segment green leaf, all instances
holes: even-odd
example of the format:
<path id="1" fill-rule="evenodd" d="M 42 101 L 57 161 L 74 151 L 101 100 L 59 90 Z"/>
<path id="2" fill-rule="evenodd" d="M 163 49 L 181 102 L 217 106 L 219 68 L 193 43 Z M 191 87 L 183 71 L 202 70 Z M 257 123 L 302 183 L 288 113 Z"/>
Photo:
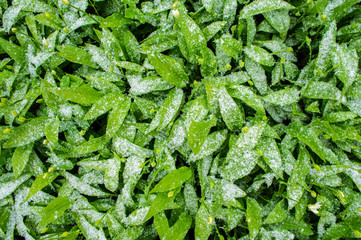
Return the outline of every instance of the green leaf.
<path id="1" fill-rule="evenodd" d="M 131 103 L 131 99 L 130 98 L 126 98 L 121 100 L 117 105 L 115 102 L 113 108 L 108 117 L 107 123 L 106 134 L 106 140 L 108 140 L 112 138 L 116 133 L 118 131 L 127 115 L 130 108 Z"/>
<path id="2" fill-rule="evenodd" d="M 68 198 L 69 197 L 59 196 L 50 202 L 42 211 L 40 215 L 40 219 L 38 227 L 39 230 L 41 230 L 54 221 L 59 217 L 63 215 L 66 210 L 70 208 L 71 204 L 71 203 Z"/>
<path id="3" fill-rule="evenodd" d="M 334 54 L 334 63 L 339 65 L 337 66 L 340 66 L 335 70 L 336 75 L 344 84 L 343 92 L 346 92 L 347 90 L 353 83 L 356 79 L 358 66 L 358 58 L 356 52 L 352 52 L 350 51 L 346 48 L 341 45 L 335 44 L 335 47 L 333 52 Z"/>
<path id="4" fill-rule="evenodd" d="M 223 35 L 217 42 L 224 51 L 227 54 L 237 60 L 238 60 L 242 50 L 242 43 L 239 41 L 233 38 L 229 35 Z"/>
<path id="5" fill-rule="evenodd" d="M 315 132 L 312 128 L 304 127 L 298 132 L 297 138 L 304 143 L 312 149 L 321 159 L 325 161 L 326 159 L 326 153 L 325 148 L 323 144 Z"/>
<path id="6" fill-rule="evenodd" d="M 255 239 L 257 236 L 259 232 L 262 225 L 262 209 L 261 207 L 255 199 L 253 198 L 248 197 L 247 200 L 246 219 L 246 220 L 248 224 L 249 234 L 251 238 L 251 239 Z"/>
<path id="7" fill-rule="evenodd" d="M 22 146 L 26 145 L 39 139 L 45 135 L 44 132 L 44 125 L 48 123 L 48 118 L 44 117 L 37 117 L 39 118 L 35 118 L 28 122 L 16 128 L 14 133 L 10 135 L 10 136 L 4 145 L 4 148 L 10 148 Z"/>
<path id="8" fill-rule="evenodd" d="M 263 224 L 272 224 L 280 222 L 287 218 L 288 214 L 287 210 L 285 206 L 285 202 L 283 198 L 276 206 L 268 215 L 266 219 L 264 220 Z"/>
<path id="9" fill-rule="evenodd" d="M 213 222 L 213 217 L 208 213 L 207 209 L 203 203 L 199 208 L 196 216 L 195 231 L 195 239 L 198 240 L 208 240 L 210 235 L 212 231 L 213 225 L 209 221 L 210 217 L 211 218 Z"/>
<path id="10" fill-rule="evenodd" d="M 275 61 L 273 57 L 269 52 L 262 48 L 254 45 L 249 45 L 251 46 L 245 46 L 244 49 L 245 54 L 254 61 L 263 65 L 272 67 L 275 63 Z"/>
<path id="11" fill-rule="evenodd" d="M 63 25 L 64 25 L 63 21 L 56 15 L 55 15 L 51 13 L 47 12 L 45 13 L 39 14 L 35 16 L 35 20 L 44 25 L 48 26 L 57 30 L 61 30 L 62 26 Z"/>
<path id="12" fill-rule="evenodd" d="M 250 88 L 242 85 L 238 85 L 228 89 L 228 91 L 231 97 L 239 99 L 252 108 L 263 115 L 265 115 L 265 110 L 262 102 L 260 97 L 253 92 Z"/>
<path id="13" fill-rule="evenodd" d="M 190 126 L 189 125 L 188 135 L 187 137 L 189 146 L 192 150 L 192 151 L 195 155 L 199 153 L 200 152 L 203 145 L 207 138 L 209 132 L 212 127 L 216 125 L 216 120 L 214 117 L 206 121 L 197 122 L 192 120 Z"/>
<path id="14" fill-rule="evenodd" d="M 210 77 L 214 75 L 217 71 L 217 61 L 216 57 L 212 51 L 212 50 L 207 47 L 203 47 L 201 51 L 203 61 L 201 64 L 201 72 L 202 76 L 206 77 L 210 76 Z"/>
<path id="15" fill-rule="evenodd" d="M 80 213 L 76 212 L 72 212 L 72 214 L 74 218 L 76 223 L 81 231 L 84 235 L 86 239 L 91 239 L 106 240 L 106 238 L 102 230 L 99 230 L 89 223 L 87 219 Z"/>
<path id="16" fill-rule="evenodd" d="M 123 100 L 124 97 L 118 92 L 112 92 L 106 95 L 105 95 L 95 102 L 91 108 L 89 110 L 84 117 L 84 120 L 88 120 L 96 118 L 101 115 L 105 113 L 111 109 L 115 106 L 117 102 Z"/>
<path id="17" fill-rule="evenodd" d="M 267 78 L 264 70 L 260 64 L 256 62 L 249 58 L 246 58 L 245 61 L 245 67 L 248 73 L 253 81 L 256 88 L 259 92 L 262 95 L 266 94 L 268 90 Z"/>
<path id="18" fill-rule="evenodd" d="M 159 75 L 167 81 L 177 87 L 182 88 L 186 86 L 189 80 L 187 74 L 185 73 L 183 68 L 177 61 L 170 57 L 154 51 L 148 47 L 144 46 L 143 45 L 143 49 L 146 53 L 151 63 Z"/>
<path id="19" fill-rule="evenodd" d="M 336 22 L 330 22 L 327 26 L 327 30 L 323 35 L 319 48 L 319 53 L 316 60 L 315 65 L 316 69 L 320 69 L 322 72 L 326 72 L 332 65 L 332 61 L 329 60 L 334 58 L 331 55 L 336 38 Z M 335 63 L 340 65 L 342 63 Z"/>
<path id="20" fill-rule="evenodd" d="M 161 239 L 164 239 L 166 235 L 166 234 L 169 230 L 169 227 L 168 220 L 165 214 L 164 213 L 160 213 L 154 216 L 154 226 L 156 227 L 158 234 Z"/>
<path id="21" fill-rule="evenodd" d="M 167 233 L 164 238 L 166 240 L 180 240 L 184 239 L 187 233 L 191 226 L 192 222 L 192 217 L 187 214 L 189 213 L 183 212 L 179 217 L 176 223 L 171 227 Z"/>
<path id="22" fill-rule="evenodd" d="M 260 141 L 258 145 L 259 148 L 262 152 L 262 157 L 275 174 L 280 178 L 283 179 L 283 165 L 281 155 L 276 142 L 274 139 L 266 137 L 260 139 Z"/>
<path id="23" fill-rule="evenodd" d="M 245 6 L 240 13 L 240 18 L 246 18 L 259 14 L 263 13 L 280 9 L 293 9 L 294 7 L 286 2 L 281 0 L 256 0 Z"/>
<path id="24" fill-rule="evenodd" d="M 31 177 L 31 175 L 29 174 L 28 174 L 20 176 L 17 180 L 12 180 L 0 183 L 0 200 L 2 200 L 4 199 L 13 193 L 17 188 Z"/>
<path id="25" fill-rule="evenodd" d="M 202 159 L 205 157 L 210 155 L 217 151 L 220 148 L 227 138 L 227 132 L 229 132 L 225 129 L 223 130 L 214 132 L 208 135 L 202 146 L 200 150 L 197 154 L 193 154 L 193 152 L 189 157 L 190 161 L 194 161 Z"/>
<path id="26" fill-rule="evenodd" d="M 103 94 L 97 91 L 90 87 L 63 87 L 61 88 L 55 88 L 51 89 L 52 92 L 64 99 L 80 104 L 87 105 L 91 104 L 95 102 L 101 98 Z"/>
<path id="27" fill-rule="evenodd" d="M 83 155 L 95 152 L 96 151 L 100 150 L 105 147 L 106 143 L 105 138 L 103 137 L 98 137 L 100 138 L 95 138 L 91 139 L 88 141 L 83 143 L 79 146 L 74 149 L 73 152 L 73 153 L 81 155 Z"/>
<path id="28" fill-rule="evenodd" d="M 241 178 L 249 174 L 256 164 L 259 156 L 256 152 L 252 150 L 257 144 L 261 136 L 266 125 L 266 123 L 259 123 L 250 128 L 247 133 L 241 133 L 236 142 L 232 146 L 227 155 L 226 160 L 226 164 L 223 170 L 221 170 L 221 176 L 231 181 Z"/>
<path id="29" fill-rule="evenodd" d="M 125 18 L 123 14 L 119 12 L 116 13 L 114 13 L 106 18 L 104 20 L 100 25 L 100 26 L 98 27 L 103 28 L 120 27 L 124 25 L 133 23 L 133 21 L 127 18 Z"/>
<path id="30" fill-rule="evenodd" d="M 243 114 L 236 103 L 228 93 L 226 88 L 223 85 L 219 90 L 219 99 L 218 97 L 220 109 L 222 117 L 227 126 L 231 131 L 241 128 L 243 124 Z"/>
<path id="31" fill-rule="evenodd" d="M 145 70 L 146 69 L 142 66 L 138 64 L 132 62 L 124 61 L 115 61 L 115 63 L 118 67 L 138 72 L 144 72 Z"/>
<path id="32" fill-rule="evenodd" d="M 185 8 L 182 4 L 178 2 L 173 10 L 173 14 L 175 14 L 176 21 L 181 30 L 189 52 L 190 60 L 192 63 L 196 64 L 198 60 L 201 56 L 201 50 L 206 46 L 206 42 L 203 33 L 197 24 L 186 12 Z M 178 13 L 178 18 L 177 16 Z"/>
<path id="33" fill-rule="evenodd" d="M 300 146 L 300 148 L 298 158 L 296 164 L 293 169 L 292 173 L 289 179 L 288 178 L 287 189 L 288 207 L 290 209 L 292 209 L 295 205 L 301 198 L 303 194 L 305 182 L 306 176 L 308 175 L 310 168 L 309 158 L 309 154 L 305 148 L 306 147 Z"/>
<path id="34" fill-rule="evenodd" d="M 119 157 L 115 157 L 110 159 L 109 158 L 105 173 L 104 178 L 104 183 L 106 188 L 111 191 L 114 192 L 116 191 L 119 185 L 119 175 L 121 164 Z"/>
<path id="35" fill-rule="evenodd" d="M 166 128 L 169 123 L 173 122 L 179 113 L 182 103 L 183 105 L 184 99 L 184 93 L 181 89 L 175 88 L 169 92 L 167 97 L 160 109 L 157 113 L 155 117 L 152 121 L 148 130 L 146 133 L 150 132 L 157 128 L 158 131 L 162 131 L 165 127 Z"/>
<path id="36" fill-rule="evenodd" d="M 115 235 L 114 239 L 119 240 L 134 240 L 138 239 L 138 237 L 142 234 L 143 230 L 144 230 L 142 226 L 134 226 L 126 229 L 122 232 L 116 236 Z"/>
<path id="37" fill-rule="evenodd" d="M 275 29 L 280 33 L 280 37 L 283 39 L 286 37 L 288 29 L 289 29 L 290 25 L 290 21 L 289 10 L 287 9 L 281 9 L 279 10 L 271 11 L 263 13 L 263 14 L 266 19 L 272 26 Z"/>
<path id="38" fill-rule="evenodd" d="M 22 175 L 21 174 L 27 165 L 31 153 L 33 149 L 33 144 L 29 144 L 24 146 L 18 147 L 16 148 L 12 157 L 11 162 L 15 178 L 17 178 Z"/>
<path id="39" fill-rule="evenodd" d="M 231 148 L 227 155 L 227 161 L 231 160 L 237 153 L 243 153 L 243 152 L 252 150 L 258 143 L 259 140 L 265 128 L 266 124 L 265 122 L 261 122 L 249 128 L 249 131 L 240 133 L 236 142 Z"/>
<path id="40" fill-rule="evenodd" d="M 149 219 L 155 215 L 167 209 L 172 209 L 180 207 L 178 205 L 174 203 L 174 200 L 179 190 L 176 190 L 173 195 L 173 196 L 168 197 L 168 192 L 162 192 L 158 193 L 156 197 L 152 202 L 150 206 L 146 216 L 144 219 L 144 221 L 148 220 Z"/>
<path id="41" fill-rule="evenodd" d="M 62 174 L 63 177 L 66 178 L 71 185 L 73 187 L 79 191 L 81 193 L 88 196 L 101 197 L 108 197 L 113 195 L 102 191 L 97 188 L 95 188 L 88 184 L 83 181 L 77 177 L 71 174 L 66 171 L 63 171 Z"/>
<path id="42" fill-rule="evenodd" d="M 120 155 L 125 155 L 134 154 L 141 157 L 152 157 L 154 153 L 153 151 L 145 148 L 140 147 L 137 145 L 124 138 L 120 137 L 115 137 L 113 143 L 114 148 L 116 152 Z"/>
<path id="43" fill-rule="evenodd" d="M 45 173 L 37 177 L 33 183 L 25 200 L 26 201 L 42 189 L 47 186 L 55 180 L 59 175 L 57 172 L 45 172 Z"/>
<path id="44" fill-rule="evenodd" d="M 202 28 L 203 35 L 205 39 L 206 42 L 208 42 L 211 38 L 215 36 L 216 32 L 217 33 L 225 26 L 226 22 L 224 21 L 215 21 L 217 22 L 213 22 L 203 29 Z"/>
<path id="45" fill-rule="evenodd" d="M 230 206 L 238 208 L 244 209 L 243 204 L 239 204 L 241 203 L 236 199 L 238 198 L 242 198 L 246 196 L 246 193 L 240 188 L 236 185 L 224 179 L 215 179 L 215 178 L 211 180 L 214 182 L 214 186 L 212 190 L 213 193 L 217 202 L 224 206 Z"/>
<path id="46" fill-rule="evenodd" d="M 60 124 L 58 117 L 54 117 L 56 118 L 52 118 L 44 127 L 44 133 L 46 137 L 51 143 L 56 144 L 58 141 L 58 136 Z"/>
<path id="47" fill-rule="evenodd" d="M 293 88 L 287 88 L 282 90 L 274 92 L 271 93 L 266 96 L 263 97 L 263 100 L 269 103 L 271 103 L 277 105 L 286 105 L 294 103 L 297 103 L 299 100 L 299 95 L 300 93 L 297 89 Z"/>
<path id="48" fill-rule="evenodd" d="M 60 56 L 71 62 L 77 63 L 80 64 L 84 64 L 88 66 L 93 68 L 97 68 L 97 65 L 91 60 L 92 58 L 92 56 L 86 51 L 80 48 L 69 45 L 58 45 L 57 47 L 58 53 Z"/>
<path id="49" fill-rule="evenodd" d="M 167 175 L 154 187 L 150 193 L 159 192 L 163 192 L 170 191 L 177 188 L 182 186 L 192 175 L 192 170 L 187 167 L 182 167 L 175 170 L 174 170 Z"/>
<path id="50" fill-rule="evenodd" d="M 24 63 L 25 59 L 26 59 L 25 55 L 25 51 L 20 47 L 15 44 L 5 40 L 6 39 L 0 38 L 0 45 L 3 50 L 13 59 L 19 63 L 21 64 Z"/>
<path id="51" fill-rule="evenodd" d="M 324 116 L 322 119 L 331 123 L 342 122 L 356 118 L 358 115 L 352 112 L 346 111 L 334 112 Z"/>
<path id="52" fill-rule="evenodd" d="M 303 93 L 302 95 L 305 97 L 312 99 L 322 99 L 339 100 L 341 96 L 341 91 L 336 87 L 333 84 L 325 82 L 317 81 L 313 81 L 308 85 L 306 89 Z"/>

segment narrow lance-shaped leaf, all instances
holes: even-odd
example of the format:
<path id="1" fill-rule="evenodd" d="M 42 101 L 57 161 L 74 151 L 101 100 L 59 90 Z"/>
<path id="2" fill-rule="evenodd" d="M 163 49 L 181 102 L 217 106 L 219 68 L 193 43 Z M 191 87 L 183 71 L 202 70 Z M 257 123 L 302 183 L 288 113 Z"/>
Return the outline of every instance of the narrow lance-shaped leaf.
<path id="1" fill-rule="evenodd" d="M 64 87 L 60 88 L 57 88 L 51 89 L 52 92 L 64 99 L 80 104 L 87 105 L 91 104 L 95 102 L 102 97 L 103 94 L 90 87 Z"/>
<path id="2" fill-rule="evenodd" d="M 65 211 L 70 208 L 71 204 L 71 203 L 68 198 L 69 197 L 60 196 L 50 202 L 42 211 L 40 215 L 40 221 L 38 226 L 39 230 L 41 230 L 47 226 L 49 224 L 54 221 L 59 217 L 64 214 Z"/>
<path id="3" fill-rule="evenodd" d="M 108 165 L 107 165 L 104 177 L 104 181 L 105 187 L 109 190 L 113 192 L 117 190 L 119 183 L 119 175 L 121 164 L 120 158 L 119 157 L 115 157 L 108 160 Z"/>
<path id="4" fill-rule="evenodd" d="M 15 178 L 18 178 L 21 174 L 27 165 L 31 153 L 33 148 L 33 144 L 32 143 L 27 145 L 19 147 L 16 148 L 13 154 L 11 162 Z"/>
<path id="5" fill-rule="evenodd" d="M 98 137 L 100 138 L 96 138 L 90 139 L 90 140 L 83 143 L 77 147 L 73 150 L 73 153 L 81 155 L 87 154 L 103 149 L 106 144 L 105 138 L 103 137 Z"/>
<path id="6" fill-rule="evenodd" d="M 163 211 L 163 213 L 160 213 L 154 216 L 154 224 L 157 230 L 158 234 L 161 239 L 165 239 L 164 238 L 166 234 L 169 230 L 169 226 L 167 217 L 166 216 Z"/>
<path id="7" fill-rule="evenodd" d="M 206 42 L 207 42 L 218 32 L 225 26 L 226 22 L 224 21 L 218 21 L 210 24 L 202 30 L 203 34 L 204 37 Z"/>
<path id="8" fill-rule="evenodd" d="M 151 63 L 159 75 L 167 81 L 177 87 L 182 88 L 186 86 L 189 80 L 187 74 L 185 73 L 183 68 L 177 61 L 170 57 L 157 52 L 146 46 L 143 46 L 143 49 L 146 53 Z"/>
<path id="9" fill-rule="evenodd" d="M 283 167 L 281 155 L 276 142 L 274 139 L 266 137 L 262 138 L 259 143 L 259 148 L 262 152 L 262 157 L 265 161 L 267 164 L 272 170 L 279 178 L 283 179 Z"/>
<path id="10" fill-rule="evenodd" d="M 44 133 L 46 137 L 51 143 L 56 144 L 58 141 L 58 136 L 60 124 L 58 117 L 54 117 L 56 118 L 52 118 L 44 127 Z"/>
<path id="11" fill-rule="evenodd" d="M 177 2 L 175 7 L 173 11 L 172 11 L 176 19 L 176 21 L 181 30 L 187 46 L 189 52 L 190 60 L 192 63 L 196 64 L 199 58 L 201 58 L 201 50 L 206 47 L 206 42 L 203 33 L 197 24 L 187 13 L 185 7 L 181 3 Z"/>
<path id="12" fill-rule="evenodd" d="M 322 72 L 326 72 L 332 65 L 332 61 L 329 60 L 333 57 L 329 55 L 332 53 L 332 49 L 335 43 L 336 37 L 336 22 L 332 22 L 327 25 L 327 30 L 323 35 L 319 48 L 319 52 L 315 63 L 316 69 L 320 69 Z M 341 63 L 336 63 L 339 64 Z"/>
<path id="13" fill-rule="evenodd" d="M 302 95 L 307 98 L 314 99 L 322 99 L 339 100 L 341 96 L 341 91 L 336 87 L 332 84 L 328 82 L 314 81 L 309 84 L 305 90 Z"/>
<path id="14" fill-rule="evenodd" d="M 290 26 L 290 21 L 289 10 L 287 9 L 280 9 L 278 10 L 262 13 L 267 20 L 272 26 L 274 28 L 280 33 L 280 37 L 283 39 L 287 36 L 287 32 Z"/>
<path id="15" fill-rule="evenodd" d="M 127 115 L 130 108 L 131 103 L 131 99 L 129 98 L 125 98 L 116 103 L 114 103 L 115 105 L 113 109 L 110 113 L 108 117 L 106 133 L 106 139 L 108 140 L 114 136 L 117 131 L 118 131 Z"/>
<path id="16" fill-rule="evenodd" d="M 262 95 L 266 94 L 268 90 L 267 78 L 265 72 L 265 71 L 260 64 L 247 57 L 245 60 L 245 67 L 248 73 L 253 81 L 256 88 L 260 93 Z"/>
<path id="17" fill-rule="evenodd" d="M 172 190 L 177 188 L 183 185 L 183 183 L 189 179 L 192 175 L 192 170 L 187 167 L 181 167 L 181 168 L 174 170 L 171 172 L 166 176 L 152 189 L 151 193 L 158 192 L 163 192 Z"/>
<path id="18" fill-rule="evenodd" d="M 213 217 L 208 213 L 207 209 L 203 203 L 199 208 L 196 216 L 195 231 L 195 239 L 198 240 L 208 240 L 213 228 L 212 222 L 210 222 L 210 220 L 213 221 Z"/>
<path id="19" fill-rule="evenodd" d="M 256 0 L 245 6 L 240 13 L 240 18 L 245 18 L 253 16 L 259 14 L 279 9 L 293 9 L 294 7 L 288 3 L 284 1 L 280 0 Z"/>
<path id="20" fill-rule="evenodd" d="M 310 169 L 309 156 L 309 154 L 305 148 L 306 147 L 300 146 L 298 158 L 295 166 L 289 179 L 288 178 L 287 189 L 287 194 L 289 206 L 289 209 L 292 209 L 295 205 L 301 198 L 304 190 L 302 184 L 306 184 L 305 182 L 306 176 L 307 176 Z"/>
<path id="21" fill-rule="evenodd" d="M 287 210 L 285 206 L 285 201 L 283 198 L 276 206 L 268 215 L 264 222 L 262 223 L 267 224 L 271 224 L 275 223 L 280 222 L 287 218 L 288 214 Z"/>
<path id="22" fill-rule="evenodd" d="M 200 151 L 202 146 L 206 140 L 207 137 L 210 129 L 215 125 L 216 125 L 216 119 L 213 117 L 212 119 L 205 121 L 198 122 L 194 121 L 192 121 L 189 127 L 187 140 L 188 138 L 188 143 L 194 154 L 198 154 Z"/>
<path id="23" fill-rule="evenodd" d="M 97 65 L 91 60 L 92 58 L 90 54 L 86 51 L 80 48 L 69 45 L 61 45 L 57 46 L 57 48 L 59 50 L 58 54 L 62 57 L 71 62 L 77 63 L 80 64 L 84 64 L 89 66 L 93 68 L 97 68 Z"/>
<path id="24" fill-rule="evenodd" d="M 0 200 L 4 199 L 5 198 L 11 194 L 23 183 L 28 180 L 31 176 L 30 174 L 20 176 L 18 179 L 10 181 L 9 181 L 2 183 L 0 183 Z"/>
<path id="25" fill-rule="evenodd" d="M 96 101 L 86 114 L 84 117 L 84 120 L 87 120 L 96 118 L 101 115 L 105 113 L 111 109 L 115 106 L 117 102 L 123 99 L 123 96 L 118 92 L 112 92 L 108 94 L 103 96 L 103 97 Z"/>
<path id="26" fill-rule="evenodd" d="M 183 212 L 179 217 L 177 221 L 169 230 L 165 236 L 164 240 L 180 240 L 184 239 L 187 233 L 191 226 L 192 222 L 192 217 L 188 215 L 188 213 Z"/>
<path id="27" fill-rule="evenodd" d="M 21 47 L 16 45 L 16 44 L 9 42 L 2 38 L 0 38 L 0 45 L 3 50 L 13 59 L 21 64 L 22 63 L 25 61 L 25 51 Z"/>
<path id="28" fill-rule="evenodd" d="M 158 131 L 162 131 L 167 125 L 175 119 L 180 110 L 182 104 L 184 100 L 184 93 L 181 89 L 175 88 L 169 92 L 167 97 L 160 109 L 157 113 L 155 117 L 152 121 L 149 128 L 146 133 L 148 133 L 156 129 L 156 127 Z"/>
<path id="29" fill-rule="evenodd" d="M 266 125 L 266 123 L 260 123 L 252 127 L 251 127 L 247 133 L 241 133 L 236 142 L 232 146 L 227 155 L 226 159 L 226 163 L 224 167 L 221 171 L 221 176 L 231 181 L 241 178 L 249 174 L 256 164 L 259 156 L 256 152 L 252 150 L 258 142 L 261 136 Z"/>
<path id="30" fill-rule="evenodd" d="M 250 88 L 242 85 L 237 85 L 239 86 L 235 86 L 230 89 L 228 89 L 228 91 L 231 97 L 236 98 L 241 100 L 246 104 L 258 112 L 264 115 L 265 115 L 265 110 L 262 102 L 260 97 L 253 92 Z"/>
<path id="31" fill-rule="evenodd" d="M 44 125 L 48 122 L 48 118 L 44 117 L 37 117 L 39 118 L 35 118 L 28 122 L 16 128 L 14 133 L 10 136 L 4 145 L 5 148 L 9 148 L 23 146 L 39 139 L 45 135 L 44 132 Z"/>
<path id="32" fill-rule="evenodd" d="M 252 45 L 244 47 L 245 54 L 254 61 L 263 65 L 272 67 L 275 63 L 275 61 L 273 57 L 269 52 L 262 48 L 254 45 Z"/>
<path id="33" fill-rule="evenodd" d="M 334 54 L 334 64 L 338 64 L 338 68 L 336 70 L 336 75 L 344 84 L 343 92 L 345 93 L 347 90 L 353 83 L 356 79 L 358 66 L 358 60 L 357 53 L 349 50 L 343 46 L 341 45 L 335 44 L 335 47 L 333 52 Z"/>
<path id="34" fill-rule="evenodd" d="M 73 218 L 74 216 L 75 221 L 79 228 L 86 238 L 87 239 L 93 239 L 102 240 L 106 240 L 106 238 L 102 230 L 99 230 L 89 223 L 87 219 L 80 213 L 76 212 L 72 212 Z"/>
<path id="35" fill-rule="evenodd" d="M 167 209 L 174 209 L 179 207 L 178 205 L 174 203 L 174 200 L 180 189 L 176 189 L 173 194 L 172 196 L 168 196 L 169 193 L 167 192 L 162 192 L 158 193 L 156 197 L 152 202 L 150 207 L 144 220 L 145 221 L 149 219 L 155 215 Z"/>
<path id="36" fill-rule="evenodd" d="M 111 196 L 111 194 L 104 192 L 97 188 L 95 188 L 88 184 L 83 181 L 77 177 L 65 171 L 61 173 L 69 182 L 71 185 L 81 193 L 85 195 L 99 197 L 104 197 Z"/>
<path id="37" fill-rule="evenodd" d="M 194 161 L 202 159 L 205 157 L 210 155 L 217 151 L 221 146 L 227 138 L 227 133 L 228 133 L 227 129 L 222 129 L 224 130 L 217 131 L 210 134 L 207 137 L 198 154 L 194 154 L 192 153 L 189 157 L 190 161 Z"/>
<path id="38" fill-rule="evenodd" d="M 243 115 L 239 107 L 236 103 L 228 93 L 226 88 L 222 86 L 219 91 L 219 104 L 221 112 L 222 117 L 226 124 L 228 128 L 228 129 L 233 130 L 241 128 L 243 123 Z"/>
<path id="39" fill-rule="evenodd" d="M 27 200 L 38 192 L 45 187 L 54 181 L 59 175 L 57 172 L 45 172 L 45 173 L 37 177 L 33 183 L 30 189 L 25 201 Z"/>
<path id="40" fill-rule="evenodd" d="M 249 232 L 251 239 L 255 239 L 257 236 L 259 232 L 262 225 L 262 208 L 254 198 L 247 198 L 247 199 L 246 220 L 248 224 Z"/>
<path id="41" fill-rule="evenodd" d="M 300 92 L 297 89 L 293 88 L 286 88 L 286 89 L 270 93 L 264 97 L 263 98 L 264 101 L 277 105 L 286 105 L 298 102 L 299 100 L 299 96 Z"/>

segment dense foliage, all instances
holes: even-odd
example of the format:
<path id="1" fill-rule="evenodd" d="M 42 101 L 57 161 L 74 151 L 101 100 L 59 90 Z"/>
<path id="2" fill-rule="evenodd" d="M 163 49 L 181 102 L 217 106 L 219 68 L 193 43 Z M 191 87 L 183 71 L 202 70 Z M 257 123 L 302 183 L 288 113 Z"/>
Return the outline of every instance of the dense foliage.
<path id="1" fill-rule="evenodd" d="M 0 239 L 16 239 L 167 239 L 340 239 L 361 238 L 361 76 L 360 72 L 361 40 L 361 0 L 186 0 L 180 1 L 164 0 L 0 0 L 1 27 L 0 32 L 0 122 Z"/>

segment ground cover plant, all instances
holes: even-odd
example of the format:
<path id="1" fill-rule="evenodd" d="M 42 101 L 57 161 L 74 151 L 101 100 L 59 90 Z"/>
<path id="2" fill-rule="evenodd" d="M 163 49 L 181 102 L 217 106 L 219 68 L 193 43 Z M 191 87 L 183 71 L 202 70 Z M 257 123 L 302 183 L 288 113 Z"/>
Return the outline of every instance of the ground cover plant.
<path id="1" fill-rule="evenodd" d="M 0 166 L 0 239 L 167 239 L 344 239 L 361 238 L 361 77 L 359 68 L 361 49 L 361 0 L 185 0 L 181 1 L 165 0 L 0 0 L 1 27 L 0 32 L 0 139 L 1 143 Z"/>

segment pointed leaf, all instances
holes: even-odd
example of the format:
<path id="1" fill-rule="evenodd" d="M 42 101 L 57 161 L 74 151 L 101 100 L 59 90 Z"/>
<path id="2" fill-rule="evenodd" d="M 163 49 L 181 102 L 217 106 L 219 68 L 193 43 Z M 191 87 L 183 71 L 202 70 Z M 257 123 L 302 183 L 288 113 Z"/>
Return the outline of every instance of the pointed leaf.
<path id="1" fill-rule="evenodd" d="M 192 175 L 192 170 L 187 167 L 182 167 L 175 170 L 174 170 L 167 175 L 152 189 L 151 193 L 158 192 L 163 192 L 170 191 L 177 188 L 182 186 Z"/>

